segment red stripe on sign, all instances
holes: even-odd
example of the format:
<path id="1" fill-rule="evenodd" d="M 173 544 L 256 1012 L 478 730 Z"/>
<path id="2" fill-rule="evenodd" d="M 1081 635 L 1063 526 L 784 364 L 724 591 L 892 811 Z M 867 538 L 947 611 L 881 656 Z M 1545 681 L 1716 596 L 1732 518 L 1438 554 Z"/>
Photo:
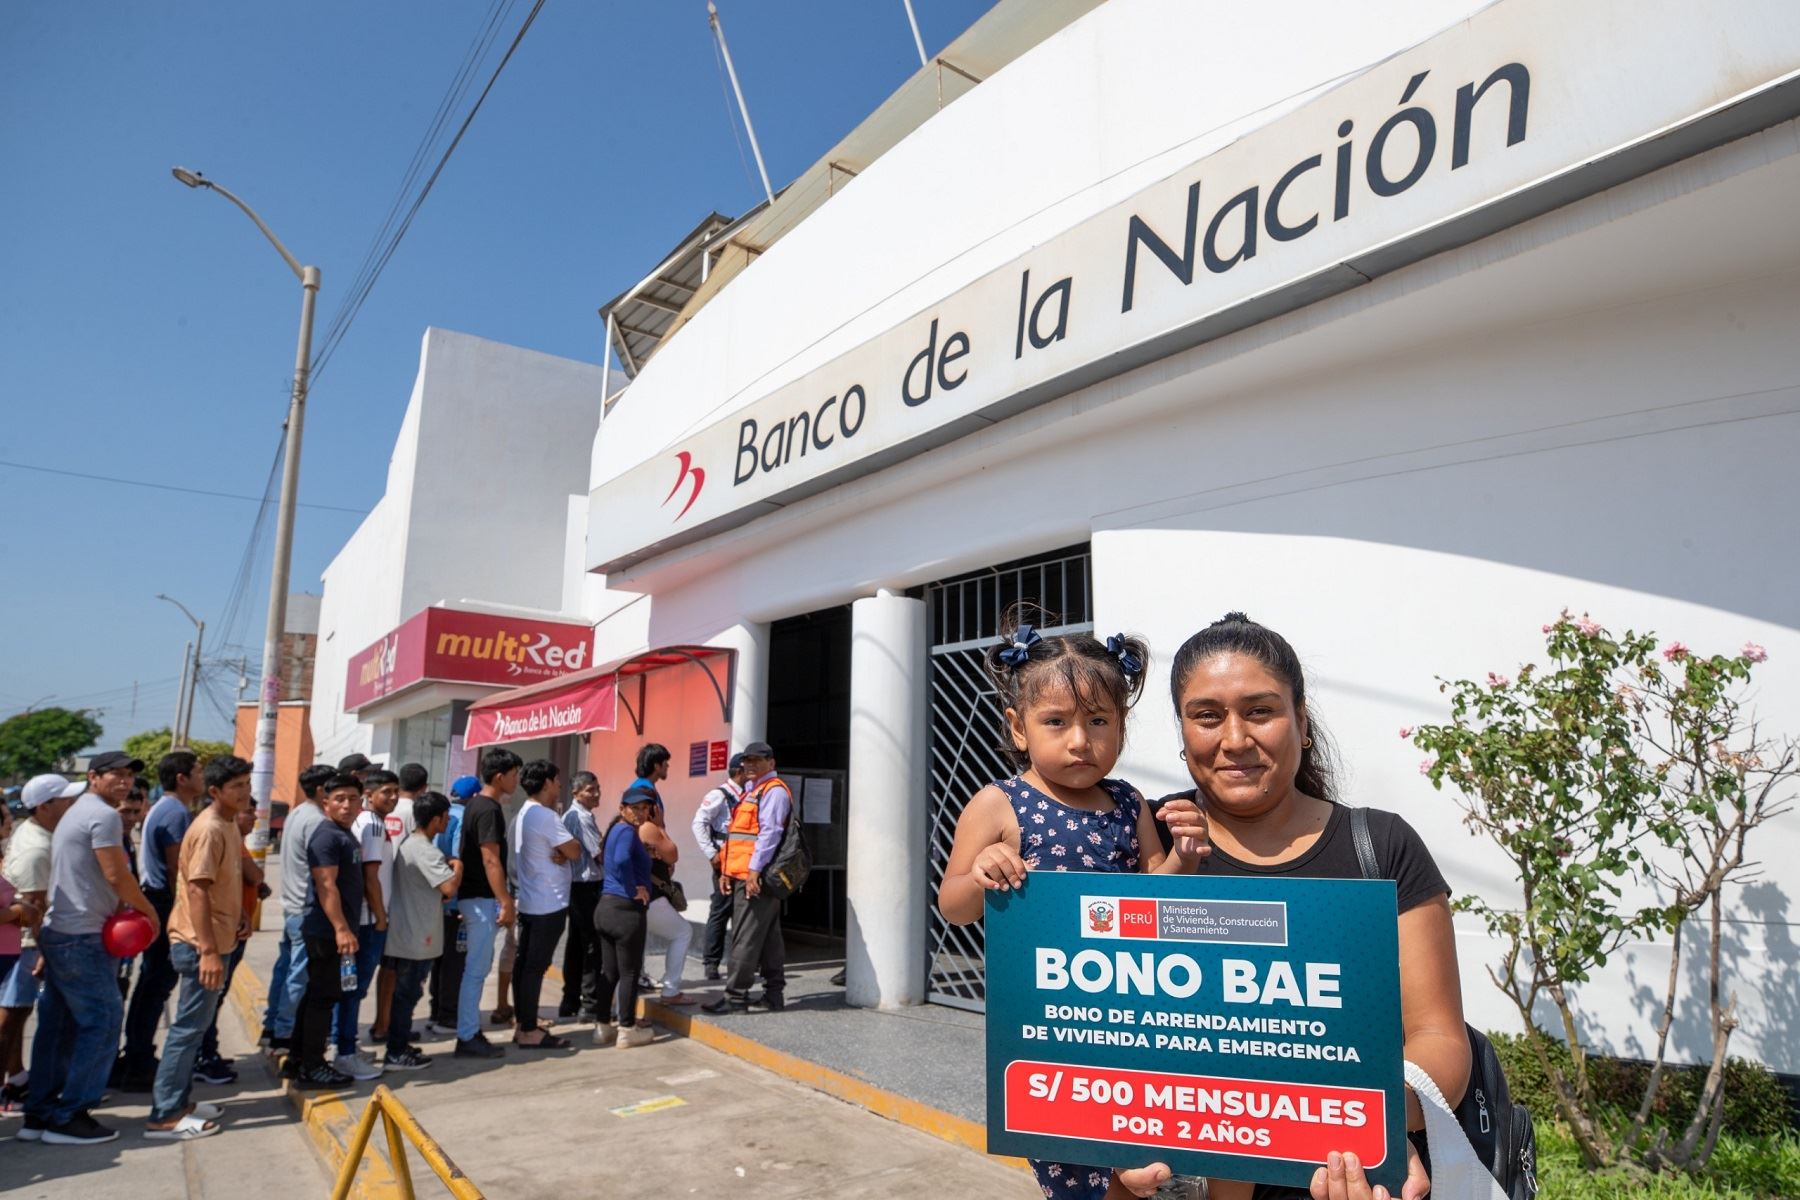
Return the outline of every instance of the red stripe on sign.
<path id="1" fill-rule="evenodd" d="M 1307 1163 L 1323 1163 L 1330 1151 L 1354 1152 L 1368 1168 L 1379 1166 L 1386 1158 L 1385 1096 L 1380 1090 L 1238 1079 L 1015 1060 L 1005 1070 L 1005 1129 L 1010 1132 Z"/>

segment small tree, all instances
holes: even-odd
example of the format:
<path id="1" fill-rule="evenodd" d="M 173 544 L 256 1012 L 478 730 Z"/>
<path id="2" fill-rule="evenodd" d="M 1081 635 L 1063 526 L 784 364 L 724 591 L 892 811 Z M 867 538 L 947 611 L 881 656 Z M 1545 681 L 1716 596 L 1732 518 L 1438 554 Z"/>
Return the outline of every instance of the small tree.
<path id="1" fill-rule="evenodd" d="M 146 766 L 153 772 L 158 761 L 171 750 L 172 736 L 168 727 L 133 734 L 124 740 L 123 747 L 126 753 L 145 762 Z M 195 754 L 202 765 L 219 756 L 231 753 L 233 747 L 227 743 L 191 738 L 185 748 Z"/>
<path id="2" fill-rule="evenodd" d="M 102 735 L 102 726 L 89 711 L 52 707 L 19 713 L 0 723 L 0 778 L 18 779 L 58 770 L 74 755 Z"/>
<path id="3" fill-rule="evenodd" d="M 1522 891 L 1522 908 L 1497 905 L 1473 893 L 1458 898 L 1457 909 L 1478 915 L 1505 949 L 1490 979 L 1515 1006 L 1581 1154 L 1591 1167 L 1613 1158 L 1613 1144 L 1598 1117 L 1570 991 L 1628 940 L 1669 921 L 1667 907 L 1622 908 L 1623 884 L 1643 875 L 1641 842 L 1651 822 L 1669 823 L 1656 810 L 1661 782 L 1634 751 L 1634 711 L 1620 701 L 1616 679 L 1654 662 L 1655 638 L 1628 633 L 1616 640 L 1593 622 L 1564 615 L 1544 629 L 1548 662 L 1543 669 L 1527 663 L 1513 679 L 1491 672 L 1483 682 L 1439 679 L 1452 707 L 1450 722 L 1401 731 L 1433 756 L 1420 765 L 1436 789 L 1448 782 L 1459 792 L 1467 826 L 1494 841 L 1513 863 Z M 1565 1072 L 1537 1019 L 1538 1004 L 1547 999 L 1559 1017 L 1573 1066 Z"/>
<path id="4" fill-rule="evenodd" d="M 1659 760 L 1656 771 L 1663 781 L 1662 808 L 1677 831 L 1667 853 L 1652 861 L 1656 878 L 1673 900 L 1670 967 L 1650 1079 L 1621 1145 L 1653 1169 L 1664 1163 L 1697 1172 L 1706 1166 L 1716 1146 L 1724 1115 L 1724 1083 L 1729 1039 L 1737 1025 L 1735 991 L 1726 997 L 1722 972 L 1722 897 L 1725 889 L 1755 879 L 1761 866 L 1746 855 L 1747 838 L 1757 827 L 1789 811 L 1800 769 L 1800 748 L 1794 740 L 1766 737 L 1743 695 L 1755 666 L 1768 657 L 1761 645 L 1747 644 L 1734 656 L 1697 656 L 1679 641 L 1663 649 L 1664 667 L 1651 661 L 1642 673 L 1641 688 L 1625 690 L 1620 696 L 1638 715 L 1644 747 Z M 1639 1143 L 1658 1091 L 1676 1008 L 1684 921 L 1705 908 L 1708 921 L 1707 982 L 1712 1061 L 1695 1110 L 1679 1140 L 1671 1147 L 1666 1129 L 1646 1147 Z"/>

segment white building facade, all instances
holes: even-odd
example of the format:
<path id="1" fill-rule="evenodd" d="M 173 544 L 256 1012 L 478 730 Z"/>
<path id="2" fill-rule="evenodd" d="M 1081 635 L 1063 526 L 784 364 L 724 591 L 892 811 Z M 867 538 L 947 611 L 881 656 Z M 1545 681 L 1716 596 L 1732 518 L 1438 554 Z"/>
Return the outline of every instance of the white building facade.
<path id="1" fill-rule="evenodd" d="M 1433 792 L 1397 729 L 1444 715 L 1436 679 L 1512 671 L 1542 651 L 1539 626 L 1565 608 L 1718 652 L 1765 644 L 1756 704 L 1771 728 L 1800 731 L 1800 568 L 1792 552 L 1800 426 L 1800 239 L 1790 215 L 1800 184 L 1800 10 L 1769 0 L 1694 7 L 1662 0 L 1322 3 L 1228 9 L 1176 0 L 1112 0 L 1066 24 L 902 138 L 698 306 L 643 364 L 591 440 L 585 534 L 559 596 L 515 600 L 587 615 L 599 668 L 678 645 L 730 652 L 639 677 L 632 720 L 588 743 L 611 796 L 640 740 L 669 744 L 677 766 L 664 791 L 676 826 L 717 776 L 684 770 L 692 747 L 767 737 L 806 783 L 827 883 L 803 922 L 846 937 L 853 1004 L 981 1003 L 980 944 L 935 925 L 930 902 L 959 806 L 998 764 L 971 657 L 1013 598 L 1043 602 L 1069 626 L 1144 634 L 1157 656 L 1118 773 L 1153 795 L 1187 786 L 1167 692 L 1167 658 L 1188 635 L 1232 609 L 1285 633 L 1307 664 L 1313 706 L 1341 749 L 1346 800 L 1398 811 L 1421 832 L 1455 891 L 1505 899 L 1517 890 L 1504 859 L 1465 832 L 1452 797 Z M 1742 1020 L 1732 1051 L 1799 1073 L 1795 885 L 1778 871 L 1730 896 L 1728 952 Z M 1629 1056 L 1649 1048 L 1667 949 L 1643 944 L 1622 955 L 1579 999 L 1594 1046 Z M 1469 1019 L 1503 1029 L 1516 1019 L 1486 978 L 1495 947 L 1477 923 L 1457 919 Z M 1780 864 L 1800 856 L 1800 817 L 1763 829 L 1756 857 Z M 1704 1057 L 1705 1031 L 1692 1021 L 1676 1029 L 1677 1056 Z M 361 572 L 348 549 L 328 574 L 324 640 L 340 575 Z M 705 884 L 704 863 L 682 861 L 689 892 Z M 416 597 L 469 593 L 433 580 Z"/>

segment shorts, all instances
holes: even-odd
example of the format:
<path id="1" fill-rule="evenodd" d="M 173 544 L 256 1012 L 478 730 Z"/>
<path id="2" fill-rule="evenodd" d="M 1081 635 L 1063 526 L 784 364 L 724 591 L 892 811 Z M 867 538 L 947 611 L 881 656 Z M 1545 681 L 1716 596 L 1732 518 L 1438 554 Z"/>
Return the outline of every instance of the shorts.
<path id="1" fill-rule="evenodd" d="M 36 1003 L 40 990 L 40 981 L 32 975 L 39 958 L 39 950 L 35 947 L 25 947 L 9 971 L 0 971 L 0 1008 L 19 1009 L 32 1008 Z"/>

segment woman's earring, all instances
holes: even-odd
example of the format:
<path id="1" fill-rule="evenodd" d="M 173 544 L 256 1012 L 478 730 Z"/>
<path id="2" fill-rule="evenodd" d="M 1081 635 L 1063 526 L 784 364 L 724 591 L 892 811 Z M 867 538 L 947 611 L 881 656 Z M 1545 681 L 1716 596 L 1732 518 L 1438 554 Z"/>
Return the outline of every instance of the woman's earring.
<path id="1" fill-rule="evenodd" d="M 1310 749 L 1313 745 L 1313 740 L 1309 737 L 1303 737 L 1302 744 L 1303 749 Z"/>
<path id="2" fill-rule="evenodd" d="M 1186 761 L 1188 757 L 1187 753 L 1184 748 L 1178 753 L 1178 757 L 1183 761 Z"/>

